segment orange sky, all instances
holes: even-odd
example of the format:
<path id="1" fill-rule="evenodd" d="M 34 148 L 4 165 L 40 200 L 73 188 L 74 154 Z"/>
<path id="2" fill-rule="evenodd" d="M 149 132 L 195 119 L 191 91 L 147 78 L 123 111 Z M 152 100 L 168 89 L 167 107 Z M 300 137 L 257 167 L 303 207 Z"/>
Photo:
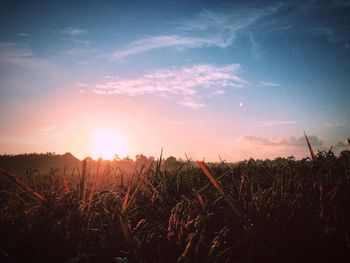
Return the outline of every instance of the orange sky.
<path id="1" fill-rule="evenodd" d="M 247 138 L 242 134 L 229 132 L 235 124 L 228 122 L 223 122 L 214 115 L 207 114 L 201 117 L 202 113 L 197 111 L 184 112 L 180 120 L 173 112 L 156 101 L 135 98 L 121 99 L 117 100 L 111 97 L 97 97 L 93 95 L 77 92 L 63 94 L 58 92 L 49 100 L 42 98 L 33 102 L 29 100 L 20 107 L 5 106 L 7 118 L 11 118 L 11 113 L 20 116 L 22 120 L 11 127 L 11 135 L 2 139 L 2 153 L 43 152 L 50 151 L 58 153 L 71 152 L 79 158 L 96 155 L 92 147 L 96 141 L 95 134 L 104 131 L 117 134 L 124 144 L 123 149 L 115 149 L 115 153 L 124 158 L 126 154 L 132 157 L 139 153 L 149 156 L 159 156 L 162 146 L 164 150 L 164 156 L 171 155 L 185 159 L 185 153 L 194 159 L 219 161 L 219 155 L 229 161 L 236 161 L 251 157 L 258 158 L 272 158 L 278 156 L 288 156 L 292 154 L 302 158 L 308 154 L 306 145 L 295 144 L 288 136 L 279 136 L 271 137 L 269 142 L 258 141 Z M 248 127 L 252 124 L 240 122 L 236 129 Z M 110 151 L 108 143 L 105 151 Z"/>
<path id="2" fill-rule="evenodd" d="M 194 159 L 218 161 L 220 156 L 228 161 L 236 161 L 248 158 L 270 158 L 293 155 L 299 158 L 307 157 L 308 152 L 303 135 L 305 129 L 315 150 L 328 150 L 332 146 L 337 153 L 348 148 L 347 139 L 350 135 L 349 103 L 350 49 L 349 15 L 341 11 L 349 5 L 343 1 L 329 1 L 323 5 L 316 1 L 293 2 L 267 1 L 225 1 L 218 3 L 211 1 L 162 1 L 142 6 L 132 1 L 107 1 L 102 4 L 97 1 L 78 2 L 54 1 L 39 2 L 25 1 L 20 5 L 15 1 L 4 1 L 0 11 L 0 153 L 49 152 L 63 153 L 70 152 L 80 158 L 95 156 L 104 149 L 110 155 L 114 146 L 116 154 L 158 156 L 163 147 L 165 156 L 171 155 L 185 159 L 185 153 Z"/>

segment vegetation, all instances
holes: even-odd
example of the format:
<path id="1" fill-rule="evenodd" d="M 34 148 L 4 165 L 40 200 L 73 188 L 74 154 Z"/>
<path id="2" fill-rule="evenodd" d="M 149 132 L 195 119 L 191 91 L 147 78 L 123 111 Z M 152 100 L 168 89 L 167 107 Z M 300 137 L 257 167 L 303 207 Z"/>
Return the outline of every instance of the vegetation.
<path id="1" fill-rule="evenodd" d="M 256 161 L 252 159 L 234 164 L 224 162 L 217 164 L 206 164 L 202 162 L 180 161 L 173 158 L 163 161 L 140 157 L 133 167 L 132 171 L 120 167 L 117 162 L 93 161 L 89 159 L 74 164 L 69 173 L 64 169 L 52 169 L 44 173 L 34 172 L 15 175 L 5 169 L 0 169 L 0 262 L 345 262 L 350 260 L 350 151 L 344 151 L 337 157 L 330 151 L 314 154 L 312 159 L 279 158 L 274 161 Z"/>

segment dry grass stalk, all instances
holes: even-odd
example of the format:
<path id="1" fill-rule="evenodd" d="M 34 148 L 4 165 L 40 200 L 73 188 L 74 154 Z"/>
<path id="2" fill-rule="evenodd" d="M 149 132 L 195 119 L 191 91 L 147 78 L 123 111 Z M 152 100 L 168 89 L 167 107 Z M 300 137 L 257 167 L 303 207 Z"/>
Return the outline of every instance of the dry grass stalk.
<path id="1" fill-rule="evenodd" d="M 197 162 L 197 163 L 199 167 L 208 178 L 209 180 L 219 192 L 223 195 L 225 195 L 225 193 L 222 187 L 213 175 L 212 175 L 207 167 L 203 161 L 199 161 L 201 162 Z"/>
<path id="2" fill-rule="evenodd" d="M 233 212 L 241 222 L 246 230 L 250 228 L 250 226 L 243 214 L 240 210 L 234 203 L 232 199 L 226 194 L 222 186 L 221 185 L 211 173 L 206 165 L 203 161 L 198 161 L 197 163 L 199 167 L 208 178 L 209 180 L 222 196 Z"/>
<path id="3" fill-rule="evenodd" d="M 133 185 L 134 178 L 136 173 L 137 164 L 136 162 L 134 169 L 131 179 L 129 183 L 129 185 L 123 201 L 122 206 L 122 213 L 124 213 L 126 209 L 129 198 L 130 193 L 132 185 Z"/>
<path id="4" fill-rule="evenodd" d="M 136 187 L 136 188 L 130 199 L 129 203 L 131 202 L 137 193 L 141 186 L 143 182 L 146 178 L 149 173 L 149 171 L 152 165 L 152 163 L 151 163 L 148 168 L 143 174 L 137 186 Z"/>
<path id="5" fill-rule="evenodd" d="M 119 220 L 121 227 L 123 235 L 126 241 L 128 246 L 129 255 L 130 259 L 135 258 L 135 247 L 129 229 L 128 222 L 127 224 L 128 218 L 127 220 L 128 215 L 126 211 L 127 206 L 129 202 L 129 197 L 136 173 L 137 166 L 136 162 L 134 169 L 127 191 L 124 198 L 119 216 Z M 131 201 L 132 199 L 133 195 L 130 199 Z"/>
<path id="6" fill-rule="evenodd" d="M 9 196 L 15 196 L 24 206 L 27 205 L 26 201 L 17 193 L 13 192 L 3 191 L 4 190 L 0 191 L 0 193 L 5 194 Z"/>
<path id="7" fill-rule="evenodd" d="M 204 212 L 206 208 L 205 205 L 204 201 L 201 195 L 199 194 L 196 195 L 196 196 L 199 203 L 203 210 Z"/>
<path id="8" fill-rule="evenodd" d="M 160 169 L 162 160 L 163 148 L 161 148 L 161 152 L 160 156 L 159 161 L 157 161 L 156 169 L 155 174 L 156 177 Z"/>
<path id="9" fill-rule="evenodd" d="M 307 136 L 305 132 L 304 130 L 304 132 L 305 137 L 310 153 L 311 157 L 313 161 L 316 159 L 314 152 Z"/>
<path id="10" fill-rule="evenodd" d="M 129 258 L 130 259 L 136 258 L 135 257 L 135 248 L 131 234 L 130 234 L 127 222 L 126 215 L 124 214 L 120 214 L 119 216 L 120 226 L 121 224 L 122 233 L 128 246 Z M 133 262 L 137 262 L 135 261 L 130 261 Z"/>
<path id="11" fill-rule="evenodd" d="M 34 199 L 39 201 L 43 203 L 47 201 L 47 199 L 41 194 L 37 192 L 26 186 L 19 181 L 12 175 L 10 174 L 5 170 L 1 168 L 0 167 L 0 172 L 2 172 L 9 180 L 13 182 L 22 189 L 26 192 Z"/>
<path id="12" fill-rule="evenodd" d="M 145 184 L 146 184 L 152 189 L 154 193 L 159 194 L 159 192 L 156 187 L 154 187 L 152 183 L 146 178 L 145 179 Z"/>
<path id="13" fill-rule="evenodd" d="M 69 191 L 69 189 L 66 178 L 66 169 L 64 169 L 63 174 L 60 175 L 62 175 L 63 189 L 65 194 L 67 194 Z"/>
<path id="14" fill-rule="evenodd" d="M 88 157 L 83 160 L 82 171 L 80 183 L 80 200 L 84 202 L 85 201 L 86 191 L 86 185 L 87 177 L 86 168 L 87 162 L 90 158 Z"/>
<path id="15" fill-rule="evenodd" d="M 120 175 L 119 186 L 121 188 L 125 187 L 124 186 L 124 177 L 125 171 L 123 171 L 118 165 L 116 168 L 115 166 L 114 172 L 116 184 L 117 187 L 118 185 L 118 175 Z"/>
<path id="16" fill-rule="evenodd" d="M 120 186 L 123 187 L 124 187 L 124 173 L 121 173 L 120 178 Z"/>
<path id="17" fill-rule="evenodd" d="M 94 191 L 96 186 L 97 179 L 99 175 L 99 172 L 101 159 L 99 159 L 98 162 L 97 170 L 95 176 L 94 174 L 93 182 L 91 188 L 89 199 L 88 207 L 87 210 L 89 211 L 91 205 L 93 200 Z"/>

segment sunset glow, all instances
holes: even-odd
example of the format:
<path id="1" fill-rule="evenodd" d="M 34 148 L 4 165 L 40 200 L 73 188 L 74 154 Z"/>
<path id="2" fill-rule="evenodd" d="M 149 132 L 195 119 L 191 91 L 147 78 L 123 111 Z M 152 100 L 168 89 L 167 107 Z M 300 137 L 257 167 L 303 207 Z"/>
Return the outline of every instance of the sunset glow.
<path id="1" fill-rule="evenodd" d="M 303 134 L 307 133 L 315 150 L 327 150 L 332 147 L 338 154 L 347 147 L 347 139 L 350 135 L 350 32 L 349 28 L 350 18 L 348 1 L 304 1 L 300 4 L 295 1 L 183 1 L 133 1 L 105 0 L 102 5 L 99 1 L 19 1 L 4 1 L 0 10 L 0 154 L 15 154 L 27 152 L 70 152 L 79 158 L 89 156 L 111 158 L 116 154 L 122 156 L 126 154 L 133 158 L 139 153 L 154 157 L 164 148 L 164 156 L 189 157 L 194 159 L 220 161 L 218 155 L 228 161 L 238 161 L 252 157 L 261 159 L 292 155 L 302 159 L 308 153 Z M 96 127 L 110 131 L 101 136 Z"/>
<path id="2" fill-rule="evenodd" d="M 110 130 L 99 130 L 94 133 L 92 139 L 91 144 L 91 154 L 92 158 L 96 159 L 101 158 L 105 160 L 113 160 L 117 156 L 121 158 L 125 157 L 128 151 L 126 142 L 119 134 L 114 131 Z"/>

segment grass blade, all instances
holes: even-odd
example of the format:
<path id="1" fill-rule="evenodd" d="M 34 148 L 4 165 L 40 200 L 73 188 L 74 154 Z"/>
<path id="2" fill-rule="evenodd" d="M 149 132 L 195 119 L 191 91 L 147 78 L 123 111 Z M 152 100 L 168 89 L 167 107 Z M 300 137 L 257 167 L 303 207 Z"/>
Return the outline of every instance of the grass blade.
<path id="1" fill-rule="evenodd" d="M 62 178 L 63 186 L 64 193 L 67 194 L 69 191 L 69 189 L 66 178 L 66 170 L 65 168 L 62 175 L 61 173 Z"/>
<path id="2" fill-rule="evenodd" d="M 135 190 L 130 198 L 129 204 L 131 202 L 136 194 L 140 188 L 143 182 L 146 178 L 152 165 L 152 163 L 151 163 L 148 168 L 146 171 L 145 169 L 145 171 L 135 189 Z"/>
<path id="3" fill-rule="evenodd" d="M 198 161 L 197 163 L 199 167 L 207 177 L 209 180 L 222 196 L 233 212 L 237 217 L 242 224 L 245 229 L 248 229 L 250 226 L 243 214 L 240 210 L 234 203 L 234 202 L 225 192 L 222 186 L 221 185 L 211 173 L 206 165 L 203 161 Z"/>
<path id="4" fill-rule="evenodd" d="M 86 189 L 87 174 L 86 169 L 87 162 L 90 158 L 88 157 L 83 160 L 82 171 L 80 183 L 80 199 L 83 203 L 85 201 Z"/>
<path id="5" fill-rule="evenodd" d="M 134 169 L 131 179 L 129 183 L 129 185 L 123 201 L 122 206 L 122 213 L 124 213 L 126 209 L 128 202 L 131 189 L 131 188 L 133 184 L 134 179 L 136 172 L 137 164 L 136 162 Z"/>
<path id="6" fill-rule="evenodd" d="M 162 160 L 163 148 L 162 146 L 161 151 L 160 158 L 158 162 L 157 163 L 156 168 L 155 175 L 156 177 L 160 169 Z"/>
<path id="7" fill-rule="evenodd" d="M 310 153 L 311 157 L 313 161 L 316 159 L 314 152 L 307 136 L 305 132 L 304 130 L 304 132 L 305 137 Z"/>
<path id="8" fill-rule="evenodd" d="M 96 185 L 97 179 L 99 175 L 99 172 L 101 159 L 99 159 L 98 162 L 97 170 L 95 175 L 94 176 L 94 177 L 90 193 L 88 206 L 87 210 L 89 211 L 91 205 L 93 200 L 94 190 Z"/>
<path id="9" fill-rule="evenodd" d="M 4 174 L 9 180 L 13 182 L 22 189 L 26 192 L 34 199 L 39 201 L 43 203 L 47 201 L 47 199 L 41 194 L 37 192 L 26 186 L 19 181 L 12 175 L 10 174 L 5 170 L 1 168 L 0 167 L 0 172 Z"/>

